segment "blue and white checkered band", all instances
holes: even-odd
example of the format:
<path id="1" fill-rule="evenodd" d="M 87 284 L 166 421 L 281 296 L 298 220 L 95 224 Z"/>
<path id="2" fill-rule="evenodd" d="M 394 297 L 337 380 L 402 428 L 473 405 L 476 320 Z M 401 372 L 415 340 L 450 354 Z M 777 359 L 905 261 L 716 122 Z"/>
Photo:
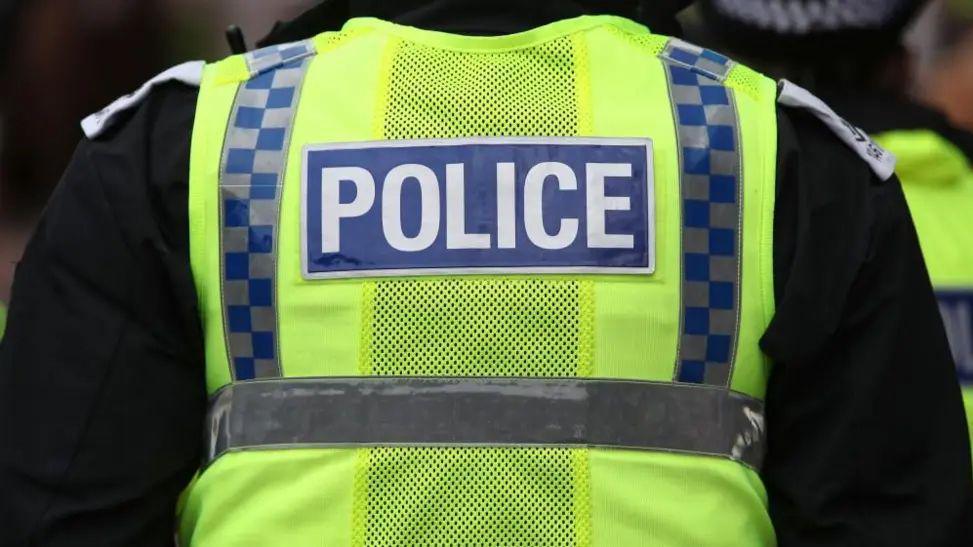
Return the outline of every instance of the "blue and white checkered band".
<path id="1" fill-rule="evenodd" d="M 252 77 L 239 86 L 225 137 L 219 187 L 222 204 L 222 294 L 225 314 L 224 325 L 232 376 L 237 380 L 279 376 L 278 329 L 275 301 L 276 251 L 280 199 L 283 186 L 289 140 L 301 88 L 310 58 L 315 52 L 312 42 L 304 41 L 256 50 L 245 56 Z"/>
<path id="2" fill-rule="evenodd" d="M 246 62 L 252 78 L 270 70 L 278 70 L 289 64 L 293 64 L 301 60 L 315 55 L 316 51 L 313 44 L 310 40 L 296 42 L 272 46 L 253 51 L 246 55 Z"/>
<path id="3" fill-rule="evenodd" d="M 737 114 L 732 91 L 722 83 L 732 67 L 732 62 L 722 55 L 673 39 L 667 45 L 661 56 L 666 68 L 675 117 L 681 164 L 682 236 L 683 269 L 681 334 L 674 378 L 676 382 L 726 386 L 730 380 L 739 324 L 739 311 L 742 204 L 741 163 Z"/>
<path id="4" fill-rule="evenodd" d="M 725 56 L 715 52 L 683 41 L 672 37 L 668 42 L 661 55 L 664 60 L 687 69 L 706 78 L 715 82 L 700 81 L 697 85 L 692 83 L 692 87 L 714 86 L 720 86 L 733 67 L 733 62 Z M 693 104 L 707 104 L 698 102 Z M 675 84 L 679 85 L 691 85 L 689 84 Z"/>

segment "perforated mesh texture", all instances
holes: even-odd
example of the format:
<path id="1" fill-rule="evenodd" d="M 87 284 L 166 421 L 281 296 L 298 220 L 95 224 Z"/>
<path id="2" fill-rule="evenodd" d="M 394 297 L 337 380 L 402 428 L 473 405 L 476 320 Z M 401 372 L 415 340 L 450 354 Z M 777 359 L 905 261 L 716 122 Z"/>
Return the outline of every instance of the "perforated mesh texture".
<path id="1" fill-rule="evenodd" d="M 437 278 L 421 280 L 391 280 L 368 283 L 364 295 L 362 354 L 365 374 L 420 376 L 590 376 L 593 329 L 593 285 L 589 280 L 502 278 Z M 569 449 L 422 448 L 381 448 L 363 450 L 357 481 L 356 529 L 364 545 L 583 545 L 589 526 L 586 512 L 574 509 L 588 505 L 585 451 L 575 451 L 575 466 Z"/>
<path id="2" fill-rule="evenodd" d="M 362 372 L 368 374 L 572 376 L 578 374 L 579 354 L 589 351 L 579 347 L 582 316 L 580 298 L 581 281 L 535 277 L 531 279 L 505 277 L 480 279 L 454 277 L 445 279 L 389 280 L 366 284 Z M 570 35 L 529 47 L 498 52 L 448 50 L 400 40 L 388 70 L 389 78 L 383 121 L 383 136 L 388 139 L 443 138 L 473 136 L 575 136 L 580 127 L 575 72 L 575 42 Z"/>
<path id="3" fill-rule="evenodd" d="M 762 85 L 766 77 L 746 66 L 737 64 L 733 68 L 727 76 L 726 84 L 737 90 L 746 93 L 756 100 L 760 100 L 764 99 L 762 90 L 766 88 Z"/>
<path id="4" fill-rule="evenodd" d="M 665 36 L 650 34 L 633 34 L 614 26 L 606 26 L 605 29 L 619 37 L 633 44 L 645 49 L 646 54 L 654 56 L 659 54 L 664 50 L 667 40 Z"/>
<path id="5" fill-rule="evenodd" d="M 564 37 L 535 47 L 496 53 L 469 52 L 440 49 L 404 41 L 394 58 L 390 78 L 389 100 L 384 123 L 384 134 L 387 139 L 438 138 L 473 136 L 560 136 L 576 134 L 579 123 L 575 94 L 574 47 L 570 37 Z"/>
<path id="6" fill-rule="evenodd" d="M 440 449 L 403 448 L 392 449 L 378 448 L 362 454 L 356 481 L 371 494 L 355 508 L 356 527 L 360 532 L 358 543 L 375 547 L 415 545 L 470 546 L 572 546 L 589 542 L 587 527 L 577 527 L 577 500 L 586 498 L 586 481 L 576 479 L 569 470 L 585 475 L 583 450 L 531 448 L 462 448 Z"/>
<path id="7" fill-rule="evenodd" d="M 361 373 L 371 375 L 496 376 L 590 376 L 592 345 L 592 282 L 569 278 L 496 276 L 382 280 L 365 283 L 362 322 Z M 362 545 L 509 545 L 562 546 L 586 544 L 589 530 L 586 451 L 565 449 L 457 448 L 378 448 L 361 450 L 356 485 L 355 538 Z M 380 133 L 387 139 L 443 138 L 471 136 L 575 136 L 586 123 L 577 105 L 579 92 L 574 66 L 575 49 L 570 36 L 529 48 L 491 53 L 445 50 L 401 41 L 388 69 L 389 84 Z"/>
<path id="8" fill-rule="evenodd" d="M 336 46 L 342 42 L 358 33 L 354 31 L 349 31 L 347 32 L 326 32 L 316 38 L 317 51 L 319 55 L 324 52 L 334 48 Z"/>
<path id="9" fill-rule="evenodd" d="M 590 281 L 505 277 L 490 278 L 438 278 L 422 280 L 391 280 L 371 283 L 366 288 L 363 317 L 366 322 L 362 347 L 366 374 L 413 376 L 519 376 L 567 377 L 590 374 L 592 339 L 592 286 Z"/>

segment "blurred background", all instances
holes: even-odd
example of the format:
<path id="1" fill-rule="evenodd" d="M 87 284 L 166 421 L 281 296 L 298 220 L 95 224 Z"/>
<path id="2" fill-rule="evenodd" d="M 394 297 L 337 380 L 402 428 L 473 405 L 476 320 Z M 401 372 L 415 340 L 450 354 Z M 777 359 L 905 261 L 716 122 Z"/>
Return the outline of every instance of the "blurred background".
<path id="1" fill-rule="evenodd" d="M 79 120 L 141 85 L 144 81 L 172 65 L 192 59 L 216 60 L 230 54 L 223 31 L 232 23 L 242 27 L 250 47 L 268 32 L 275 21 L 292 19 L 317 1 L 313 0 L 19 0 L 0 0 L 0 303 L 7 303 L 15 265 L 48 196 L 60 178 L 81 135 Z"/>
<path id="2" fill-rule="evenodd" d="M 250 46 L 269 31 L 275 21 L 291 19 L 314 4 L 316 0 L 275 0 L 267 3 L 250 0 L 0 0 L 0 302 L 8 302 L 14 267 L 47 198 L 59 179 L 81 134 L 79 121 L 169 66 L 190 59 L 215 60 L 229 54 L 223 32 L 230 23 L 241 26 Z M 933 0 L 908 33 L 907 45 L 913 56 L 918 87 L 911 92 L 917 99 L 945 112 L 953 123 L 973 131 L 973 0 Z M 681 16 L 688 27 L 695 25 L 698 15 L 692 7 Z"/>

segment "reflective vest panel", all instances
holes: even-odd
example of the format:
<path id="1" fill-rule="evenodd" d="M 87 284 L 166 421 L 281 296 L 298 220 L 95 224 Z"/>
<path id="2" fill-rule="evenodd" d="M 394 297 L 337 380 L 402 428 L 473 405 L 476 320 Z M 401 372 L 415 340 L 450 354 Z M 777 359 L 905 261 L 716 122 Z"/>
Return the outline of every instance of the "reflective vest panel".
<path id="1" fill-rule="evenodd" d="M 180 529 L 187 544 L 388 545 L 773 545 L 774 539 L 758 475 L 763 434 L 762 401 L 769 364 L 756 345 L 773 312 L 771 240 L 776 156 L 775 83 L 718 54 L 650 32 L 629 20 L 598 16 L 566 20 L 516 35 L 482 38 L 428 32 L 371 19 L 352 19 L 341 32 L 251 53 L 206 67 L 192 145 L 191 199 L 192 259 L 205 328 L 210 412 L 206 464 L 186 496 Z"/>

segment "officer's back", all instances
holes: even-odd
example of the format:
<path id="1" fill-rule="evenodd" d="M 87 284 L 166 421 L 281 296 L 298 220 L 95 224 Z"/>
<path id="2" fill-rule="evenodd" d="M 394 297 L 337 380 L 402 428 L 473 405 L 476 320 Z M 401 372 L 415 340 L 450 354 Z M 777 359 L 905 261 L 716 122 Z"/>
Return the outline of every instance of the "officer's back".
<path id="1" fill-rule="evenodd" d="M 908 222 L 887 187 L 890 159 L 873 144 L 843 143 L 811 114 L 814 98 L 785 86 L 791 111 L 778 108 L 776 83 L 719 54 L 651 31 L 631 20 L 610 16 L 575 17 L 564 3 L 549 2 L 552 22 L 518 33 L 488 38 L 439 33 L 370 18 L 354 18 L 339 30 L 272 45 L 210 65 L 185 64 L 158 78 L 146 104 L 181 113 L 173 79 L 198 88 L 185 163 L 186 173 L 169 196 L 186 192 L 188 211 L 172 205 L 185 239 L 127 226 L 121 239 L 158 242 L 178 305 L 147 326 L 146 340 L 128 330 L 142 321 L 119 319 L 125 362 L 151 355 L 165 390 L 131 380 L 143 397 L 184 400 L 160 404 L 150 427 L 120 433 L 131 456 L 115 472 L 77 463 L 58 477 L 88 501 L 72 506 L 50 493 L 56 508 L 38 513 L 26 506 L 13 511 L 19 534 L 55 539 L 65 523 L 111 498 L 89 484 L 129 476 L 165 487 L 127 486 L 116 495 L 149 505 L 111 527 L 123 543 L 150 536 L 137 523 L 162 524 L 178 490 L 196 473 L 178 506 L 181 541 L 201 545 L 773 545 L 777 534 L 828 526 L 809 484 L 817 467 L 869 465 L 834 454 L 835 448 L 817 437 L 822 428 L 864 454 L 881 448 L 892 461 L 910 456 L 877 440 L 855 441 L 845 421 L 862 415 L 847 388 L 850 358 L 861 375 L 875 368 L 898 381 L 898 360 L 922 352 L 948 374 L 948 358 L 935 333 L 899 348 L 894 333 L 927 316 L 878 318 L 932 301 L 927 287 L 895 302 L 844 296 L 874 272 L 857 273 L 866 256 L 922 271 L 914 240 L 874 248 L 869 239 Z M 785 190 L 819 182 L 802 167 L 823 156 L 834 163 L 821 177 L 843 172 L 853 190 L 837 198 L 842 210 L 892 199 L 888 212 L 855 221 L 828 272 L 807 275 L 829 229 L 815 219 L 796 235 L 786 219 L 815 209 Z M 96 166 L 149 116 L 152 155 L 167 145 L 151 111 L 121 102 L 84 122 Z M 957 443 L 958 400 L 926 381 L 913 396 L 943 411 L 943 428 L 916 435 L 916 442 Z M 30 322 L 17 307 L 44 289 L 20 282 L 4 357 L 6 369 L 18 368 L 34 343 L 16 333 Z M 958 536 L 966 496 L 944 485 L 936 530 L 915 532 L 938 541 Z M 205 379 L 185 372 L 164 375 L 163 350 L 205 362 Z M 101 409 L 125 385 L 113 371 L 92 397 Z M 881 357 L 866 356 L 854 335 L 865 326 L 878 332 Z M 837 385 L 827 411 L 805 392 L 818 382 Z M 202 454 L 171 433 L 197 425 L 203 423 Z M 5 454 L 6 466 L 24 476 L 45 476 L 48 470 Z M 864 503 L 843 516 L 862 526 L 884 503 Z M 152 456 L 150 446 L 168 442 L 184 462 Z M 95 430 L 118 423 L 107 408 L 91 417 Z M 944 457 L 935 463 L 968 480 L 969 468 Z M 109 452 L 96 439 L 83 441 L 88 459 Z M 196 304 L 200 323 L 195 339 L 183 329 Z M 22 433 L 9 436 L 28 451 L 43 444 Z M 835 482 L 852 492 L 864 489 L 841 471 Z M 812 360 L 822 378 L 797 386 Z M 150 187 L 166 186 L 167 173 L 152 171 Z M 204 382 L 208 401 L 205 416 L 195 396 Z M 774 421 L 798 424 L 767 438 Z M 920 499 L 905 512 L 923 514 L 931 503 Z M 834 536 L 839 543 L 862 537 L 850 531 Z M 57 369 L 55 356 L 45 356 L 40 365 Z"/>

